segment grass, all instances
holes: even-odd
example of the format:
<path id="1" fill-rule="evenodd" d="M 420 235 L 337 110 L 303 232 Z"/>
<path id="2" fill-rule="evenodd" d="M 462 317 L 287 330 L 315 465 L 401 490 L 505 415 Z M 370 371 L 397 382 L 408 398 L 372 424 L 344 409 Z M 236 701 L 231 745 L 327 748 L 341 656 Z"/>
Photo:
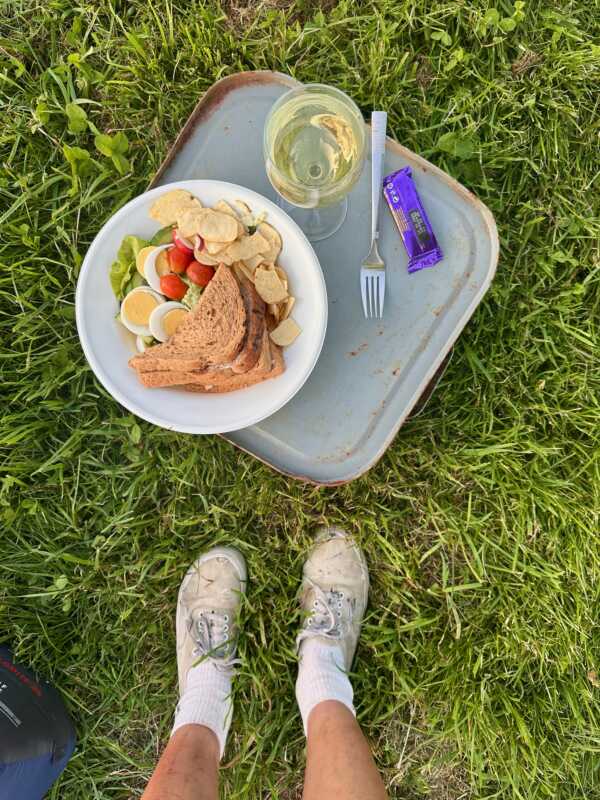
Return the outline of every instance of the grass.
<path id="1" fill-rule="evenodd" d="M 62 689 L 80 731 L 77 753 L 50 798 L 121 800 L 139 796 L 169 732 L 176 692 L 173 619 L 175 593 L 186 565 L 212 541 L 231 541 L 246 553 L 252 578 L 236 693 L 237 710 L 222 777 L 225 797 L 288 800 L 299 797 L 305 746 L 293 697 L 295 592 L 311 530 L 320 522 L 341 523 L 355 531 L 367 553 L 373 576 L 371 604 L 354 676 L 358 712 L 393 798 L 511 798 L 571 800 L 600 797 L 600 673 L 598 511 L 600 507 L 598 103 L 598 5 L 592 2 L 509 2 L 397 0 L 281 3 L 112 0 L 0 0 L 0 216 L 1 368 L 3 411 L 0 423 L 1 464 L 0 637 Z M 319 490 L 285 479 L 216 438 L 195 439 L 159 430 L 128 416 L 96 383 L 77 344 L 73 304 L 77 273 L 87 246 L 104 220 L 145 187 L 200 94 L 219 77 L 243 69 L 274 69 L 347 89 L 364 109 L 388 107 L 392 135 L 463 181 L 494 210 L 501 238 L 501 259 L 494 285 L 463 334 L 444 380 L 422 415 L 406 424 L 378 466 L 360 480 L 334 490 Z M 113 157 L 94 148 L 95 133 L 125 132 L 129 147 Z"/>

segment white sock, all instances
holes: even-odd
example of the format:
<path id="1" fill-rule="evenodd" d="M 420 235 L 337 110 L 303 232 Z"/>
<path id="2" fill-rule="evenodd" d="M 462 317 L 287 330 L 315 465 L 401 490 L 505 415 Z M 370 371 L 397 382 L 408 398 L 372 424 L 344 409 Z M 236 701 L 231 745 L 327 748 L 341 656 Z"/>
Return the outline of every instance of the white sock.
<path id="1" fill-rule="evenodd" d="M 299 654 L 299 667 L 296 685 L 296 696 L 303 722 L 304 730 L 306 735 L 309 715 L 316 705 L 326 700 L 336 700 L 343 704 L 355 715 L 355 710 L 353 704 L 353 690 L 344 665 L 344 659 L 341 648 L 335 643 L 329 643 L 318 637 L 312 637 L 304 640 L 301 644 Z"/>
<path id="2" fill-rule="evenodd" d="M 224 751 L 232 716 L 233 706 L 231 695 L 233 668 L 225 669 L 216 666 L 213 662 L 206 660 L 188 671 L 186 688 L 177 706 L 172 735 L 183 725 L 196 724 L 205 726 L 214 732 L 219 742 L 221 758 Z"/>

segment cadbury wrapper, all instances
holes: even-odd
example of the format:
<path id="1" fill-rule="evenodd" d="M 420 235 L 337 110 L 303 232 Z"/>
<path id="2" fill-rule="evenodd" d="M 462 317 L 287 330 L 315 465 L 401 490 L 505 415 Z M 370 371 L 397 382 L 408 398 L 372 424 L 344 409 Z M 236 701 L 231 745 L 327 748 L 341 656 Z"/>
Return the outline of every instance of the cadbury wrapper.
<path id="1" fill-rule="evenodd" d="M 408 272 L 412 273 L 427 267 L 431 267 L 443 259 L 443 254 L 437 242 L 430 223 L 419 197 L 412 176 L 412 171 L 409 166 L 387 176 L 384 180 L 384 194 L 395 222 L 398 228 L 409 257 L 408 264 Z"/>

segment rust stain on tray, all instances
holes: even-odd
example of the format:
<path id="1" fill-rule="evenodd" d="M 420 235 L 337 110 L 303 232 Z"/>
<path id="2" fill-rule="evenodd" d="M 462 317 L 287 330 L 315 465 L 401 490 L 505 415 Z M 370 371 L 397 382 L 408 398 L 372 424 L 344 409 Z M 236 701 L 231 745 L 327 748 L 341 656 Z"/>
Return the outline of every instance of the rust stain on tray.
<path id="1" fill-rule="evenodd" d="M 365 342 L 360 345 L 356 349 L 349 352 L 346 355 L 350 357 L 355 357 L 368 348 L 368 343 Z"/>

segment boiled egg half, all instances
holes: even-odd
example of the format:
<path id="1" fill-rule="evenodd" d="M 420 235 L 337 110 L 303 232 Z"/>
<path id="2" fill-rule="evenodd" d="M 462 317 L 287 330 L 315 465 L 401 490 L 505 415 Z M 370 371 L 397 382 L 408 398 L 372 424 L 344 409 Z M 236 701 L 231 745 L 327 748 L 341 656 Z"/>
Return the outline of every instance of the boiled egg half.
<path id="1" fill-rule="evenodd" d="M 170 301 L 157 306 L 152 312 L 149 319 L 149 326 L 152 336 L 161 342 L 167 341 L 175 332 L 189 314 L 189 310 L 181 303 L 174 301 Z"/>
<path id="2" fill-rule="evenodd" d="M 171 271 L 167 255 L 167 250 L 174 246 L 171 244 L 154 247 L 148 254 L 143 261 L 143 275 L 151 288 L 157 292 L 161 292 L 160 282 L 160 278 Z"/>
<path id="3" fill-rule="evenodd" d="M 134 334 L 142 336 L 150 336 L 151 332 L 149 322 L 152 312 L 165 302 L 164 298 L 158 293 L 147 287 L 142 286 L 134 289 L 126 295 L 121 305 L 120 320 L 124 326 Z"/>

